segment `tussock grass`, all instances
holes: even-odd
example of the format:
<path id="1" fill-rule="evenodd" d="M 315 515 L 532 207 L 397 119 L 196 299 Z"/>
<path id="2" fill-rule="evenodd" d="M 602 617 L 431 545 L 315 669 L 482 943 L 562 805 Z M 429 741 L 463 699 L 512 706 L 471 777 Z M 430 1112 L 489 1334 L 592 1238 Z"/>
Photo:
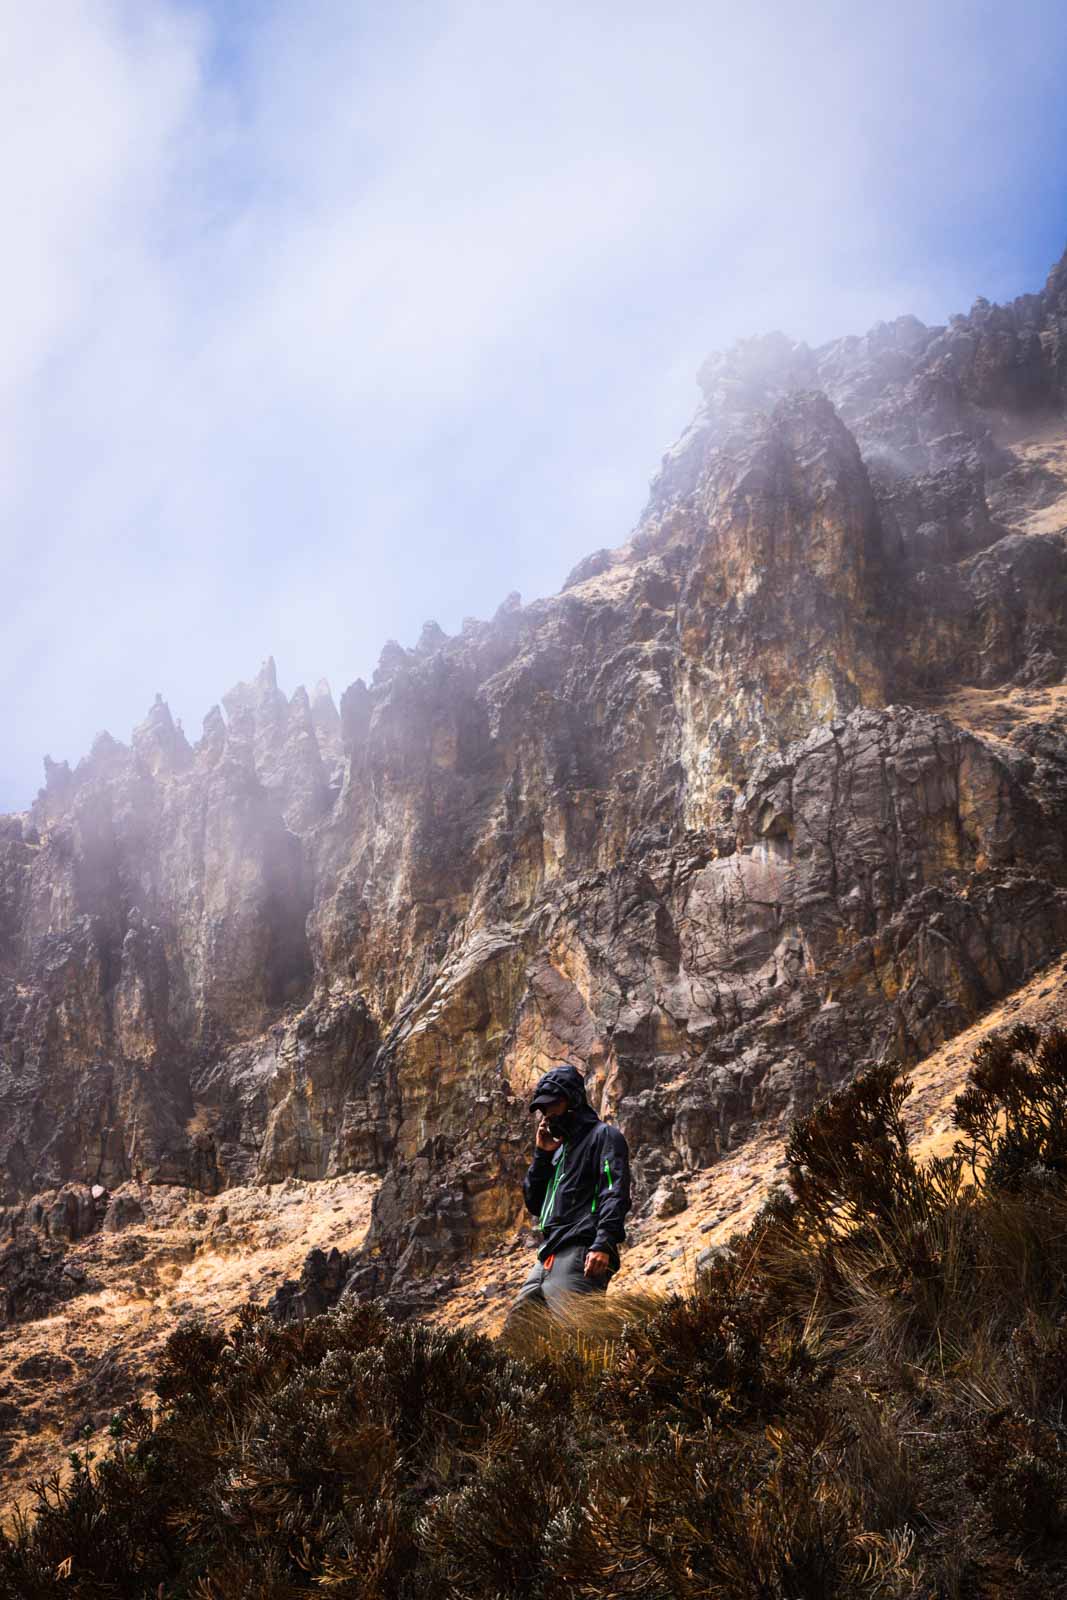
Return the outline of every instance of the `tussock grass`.
<path id="1" fill-rule="evenodd" d="M 1016 1029 L 983 1044 L 956 1110 L 956 1153 L 922 1167 L 910 1153 L 903 1117 L 908 1081 L 881 1067 L 837 1092 L 792 1131 L 785 1187 L 681 1292 L 583 1297 L 564 1320 L 532 1319 L 502 1339 L 389 1320 L 376 1305 L 348 1305 L 300 1326 L 280 1326 L 248 1306 L 227 1335 L 184 1323 L 172 1334 L 157 1374 L 158 1416 L 132 1405 L 115 1417 L 113 1449 L 100 1461 L 74 1456 L 71 1479 L 39 1484 L 36 1509 L 0 1541 L 2 1600 L 127 1597 L 179 1600 L 271 1600 L 316 1594 L 365 1600 L 485 1600 L 620 1597 L 695 1600 L 1029 1600 L 1067 1593 L 1067 1034 Z"/>

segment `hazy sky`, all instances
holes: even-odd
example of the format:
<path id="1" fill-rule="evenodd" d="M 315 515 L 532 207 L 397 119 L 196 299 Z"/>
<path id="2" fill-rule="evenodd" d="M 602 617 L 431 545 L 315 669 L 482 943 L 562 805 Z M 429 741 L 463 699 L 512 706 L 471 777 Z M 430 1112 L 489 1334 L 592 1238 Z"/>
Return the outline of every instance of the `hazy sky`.
<path id="1" fill-rule="evenodd" d="M 0 492 L 6 599 L 0 659 L 0 810 L 28 805 L 40 781 L 42 753 L 76 762 L 102 727 L 124 740 L 160 690 L 194 739 L 207 708 L 272 652 L 285 689 L 328 675 L 335 691 L 372 670 L 387 637 L 410 645 L 427 617 L 452 631 L 517 588 L 527 600 L 556 589 L 581 555 L 628 536 L 660 458 L 696 405 L 695 370 L 709 349 L 776 326 L 815 342 L 909 310 L 928 320 L 1037 287 L 1067 241 L 1067 16 L 1060 0 L 995 5 L 957 0 L 596 3 L 359 3 L 355 0 L 0 0 L 0 182 L 3 194 Z"/>

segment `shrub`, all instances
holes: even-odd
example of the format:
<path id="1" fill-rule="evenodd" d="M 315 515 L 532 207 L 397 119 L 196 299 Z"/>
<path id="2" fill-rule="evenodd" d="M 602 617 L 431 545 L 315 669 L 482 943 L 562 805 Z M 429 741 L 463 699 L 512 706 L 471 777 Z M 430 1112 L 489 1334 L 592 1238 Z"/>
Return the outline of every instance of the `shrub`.
<path id="1" fill-rule="evenodd" d="M 968 1077 L 968 1090 L 957 1099 L 952 1120 L 965 1136 L 956 1147 L 969 1162 L 976 1183 L 1013 1192 L 1026 1188 L 1039 1192 L 1061 1184 L 1067 1173 L 1067 1031 L 1057 1028 L 1042 1035 L 1035 1028 L 1020 1024 L 1003 1034 L 992 1035 L 977 1048 Z"/>
<path id="2" fill-rule="evenodd" d="M 303 1324 L 281 1325 L 249 1306 L 226 1334 L 183 1322 L 169 1340 L 157 1370 L 158 1413 L 133 1405 L 116 1414 L 106 1457 L 75 1451 L 69 1476 L 38 1484 L 36 1509 L 0 1538 L 0 1599 L 279 1600 L 317 1593 L 362 1600 L 482 1600 L 637 1597 L 647 1600 L 919 1600 L 1024 1600 L 1067 1591 L 1067 1041 L 1018 1028 L 981 1048 L 955 1114 L 961 1139 L 953 1157 L 921 1166 L 910 1151 L 904 1114 L 908 1081 L 881 1067 L 839 1090 L 792 1131 L 787 1184 L 684 1294 L 612 1296 L 584 1307 L 572 1325 L 548 1324 L 503 1341 L 388 1318 L 377 1305 L 345 1305 Z"/>

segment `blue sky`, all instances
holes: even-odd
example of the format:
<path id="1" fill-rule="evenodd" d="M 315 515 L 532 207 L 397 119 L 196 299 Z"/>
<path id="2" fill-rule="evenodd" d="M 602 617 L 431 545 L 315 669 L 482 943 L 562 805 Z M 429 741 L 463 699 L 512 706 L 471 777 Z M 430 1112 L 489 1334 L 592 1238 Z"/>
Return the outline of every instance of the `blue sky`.
<path id="1" fill-rule="evenodd" d="M 160 690 L 194 739 L 208 707 L 273 653 L 284 688 L 369 675 L 387 638 L 411 644 L 430 616 L 451 632 L 517 588 L 526 600 L 555 590 L 580 556 L 628 536 L 659 460 L 696 405 L 695 370 L 710 349 L 776 327 L 816 342 L 910 310 L 927 321 L 1038 287 L 1067 242 L 1067 21 L 1059 3 L 835 3 L 555 4 L 196 0 L 9 0 L 0 49 L 0 170 L 6 223 L 0 282 L 6 311 L 0 379 L 0 510 L 8 601 L 0 652 L 0 810 L 27 806 L 40 782 L 42 754 L 77 761 L 102 727 L 124 740 Z"/>

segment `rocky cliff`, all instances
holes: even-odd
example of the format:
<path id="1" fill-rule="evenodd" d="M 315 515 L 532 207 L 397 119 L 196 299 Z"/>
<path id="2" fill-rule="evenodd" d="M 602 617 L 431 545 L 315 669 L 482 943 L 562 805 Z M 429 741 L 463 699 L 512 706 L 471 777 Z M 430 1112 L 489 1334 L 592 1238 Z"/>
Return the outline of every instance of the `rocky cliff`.
<path id="1" fill-rule="evenodd" d="M 389 642 L 371 684 L 283 695 L 272 664 L 222 698 L 192 746 L 159 700 L 125 746 L 103 733 L 75 769 L 46 760 L 46 784 L 30 813 L 0 819 L 0 1180 L 8 1245 L 0 1270 L 1 1312 L 24 1317 L 78 1285 L 25 1286 L 45 1244 L 102 1226 L 119 1185 L 180 1185 L 203 1192 L 366 1173 L 378 1182 L 368 1235 L 347 1264 L 347 1294 L 387 1294 L 393 1307 L 428 1305 L 469 1261 L 523 1227 L 519 1182 L 529 1155 L 528 1087 L 555 1059 L 586 1066 L 594 1102 L 626 1132 L 634 1157 L 638 1211 L 659 1181 L 709 1166 L 871 1059 L 917 1061 L 1067 946 L 1067 256 L 1041 292 L 927 328 L 911 317 L 814 350 L 772 334 L 706 362 L 696 419 L 664 460 L 632 537 L 581 562 L 558 595 L 523 607 L 517 596 L 452 638 L 429 622 L 413 649 Z"/>

